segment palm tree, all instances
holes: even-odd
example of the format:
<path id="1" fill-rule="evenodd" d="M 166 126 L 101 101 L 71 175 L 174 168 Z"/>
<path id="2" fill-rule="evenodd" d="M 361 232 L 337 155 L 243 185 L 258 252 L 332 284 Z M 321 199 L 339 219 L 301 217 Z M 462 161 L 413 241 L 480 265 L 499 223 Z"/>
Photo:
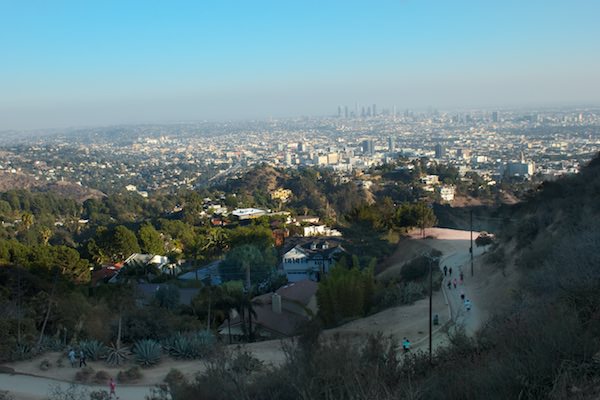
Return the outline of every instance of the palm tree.
<path id="1" fill-rule="evenodd" d="M 52 230 L 46 227 L 45 227 L 40 230 L 40 232 L 43 244 L 47 246 L 50 239 L 52 236 Z"/>
<path id="2" fill-rule="evenodd" d="M 27 230 L 32 226 L 34 222 L 34 215 L 28 212 L 24 212 L 21 217 L 21 220 L 24 228 Z"/>

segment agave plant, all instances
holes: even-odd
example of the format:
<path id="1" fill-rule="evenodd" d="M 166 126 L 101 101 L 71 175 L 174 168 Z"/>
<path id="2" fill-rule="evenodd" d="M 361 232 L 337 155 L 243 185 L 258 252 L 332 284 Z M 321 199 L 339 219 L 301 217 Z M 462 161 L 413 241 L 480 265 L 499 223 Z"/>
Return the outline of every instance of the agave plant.
<path id="1" fill-rule="evenodd" d="M 108 364 L 112 366 L 116 366 L 121 365 L 127 360 L 129 351 L 128 347 L 116 345 L 112 342 L 111 345 L 106 347 L 106 359 Z"/>
<path id="2" fill-rule="evenodd" d="M 161 346 L 157 341 L 149 339 L 141 340 L 135 342 L 133 348 L 133 352 L 138 363 L 143 366 L 151 366 L 159 362 L 161 357 Z"/>
<path id="3" fill-rule="evenodd" d="M 163 347 L 172 357 L 180 359 L 195 359 L 205 356 L 211 349 L 214 343 L 214 336 L 209 332 L 190 333 L 186 334 L 178 333 L 173 336 L 163 341 Z"/>
<path id="4" fill-rule="evenodd" d="M 172 356 L 179 359 L 191 359 L 195 358 L 191 342 L 188 337 L 185 336 L 180 333 L 176 333 L 174 336 L 165 340 L 164 345 L 165 350 Z"/>
<path id="5" fill-rule="evenodd" d="M 41 342 L 40 349 L 40 350 L 45 351 L 61 351 L 65 348 L 62 342 L 59 338 L 44 335 Z"/>
<path id="6" fill-rule="evenodd" d="M 96 340 L 89 340 L 85 341 L 80 341 L 79 345 L 81 349 L 85 354 L 87 358 L 93 361 L 96 361 L 104 357 L 107 350 L 106 346 L 105 346 L 100 342 Z"/>

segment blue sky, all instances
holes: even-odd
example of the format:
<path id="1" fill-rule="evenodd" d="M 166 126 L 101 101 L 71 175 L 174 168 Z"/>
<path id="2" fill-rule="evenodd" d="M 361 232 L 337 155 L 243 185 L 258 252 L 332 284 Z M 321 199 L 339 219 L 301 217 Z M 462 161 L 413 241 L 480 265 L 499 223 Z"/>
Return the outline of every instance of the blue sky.
<path id="1" fill-rule="evenodd" d="M 600 103 L 600 1 L 505 0 L 453 1 L 404 0 L 390 1 L 156 1 L 0 1 L 0 130 L 124 123 L 329 114 L 340 105 L 377 103 L 379 107 L 417 108 L 431 106 L 442 108 L 527 106 Z"/>

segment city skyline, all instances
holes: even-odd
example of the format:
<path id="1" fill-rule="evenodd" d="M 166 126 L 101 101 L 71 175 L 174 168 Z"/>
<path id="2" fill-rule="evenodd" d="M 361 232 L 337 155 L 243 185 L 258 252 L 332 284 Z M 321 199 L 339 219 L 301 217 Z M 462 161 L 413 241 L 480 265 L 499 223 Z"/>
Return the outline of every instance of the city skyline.
<path id="1" fill-rule="evenodd" d="M 332 2 L 325 4 L 284 5 L 275 2 L 214 4 L 200 6 L 185 2 L 163 6 L 138 2 L 107 2 L 91 6 L 66 1 L 49 3 L 3 4 L 0 19 L 0 47 L 7 56 L 0 67 L 0 131 L 157 122 L 335 115 L 338 106 L 354 111 L 356 101 L 367 107 L 377 104 L 378 111 L 396 106 L 397 110 L 434 108 L 443 109 L 471 108 L 486 109 L 588 105 L 600 105 L 600 57 L 595 50 L 600 29 L 595 22 L 600 6 L 592 1 L 558 2 L 504 2 L 500 5 L 483 5 L 471 1 L 418 3 L 414 1 L 386 2 L 370 7 L 358 2 Z"/>

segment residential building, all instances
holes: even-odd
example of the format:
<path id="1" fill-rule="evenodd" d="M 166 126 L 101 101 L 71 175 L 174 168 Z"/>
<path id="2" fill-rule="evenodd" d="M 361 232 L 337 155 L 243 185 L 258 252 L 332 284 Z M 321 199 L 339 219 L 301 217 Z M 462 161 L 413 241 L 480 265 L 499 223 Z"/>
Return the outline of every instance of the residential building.
<path id="1" fill-rule="evenodd" d="M 339 238 L 330 237 L 322 239 L 302 240 L 289 240 L 287 245 L 283 248 L 280 268 L 286 275 L 289 282 L 295 282 L 308 279 L 318 281 L 327 274 L 336 261 L 338 256 L 345 251 L 341 245 L 342 240 Z"/>

